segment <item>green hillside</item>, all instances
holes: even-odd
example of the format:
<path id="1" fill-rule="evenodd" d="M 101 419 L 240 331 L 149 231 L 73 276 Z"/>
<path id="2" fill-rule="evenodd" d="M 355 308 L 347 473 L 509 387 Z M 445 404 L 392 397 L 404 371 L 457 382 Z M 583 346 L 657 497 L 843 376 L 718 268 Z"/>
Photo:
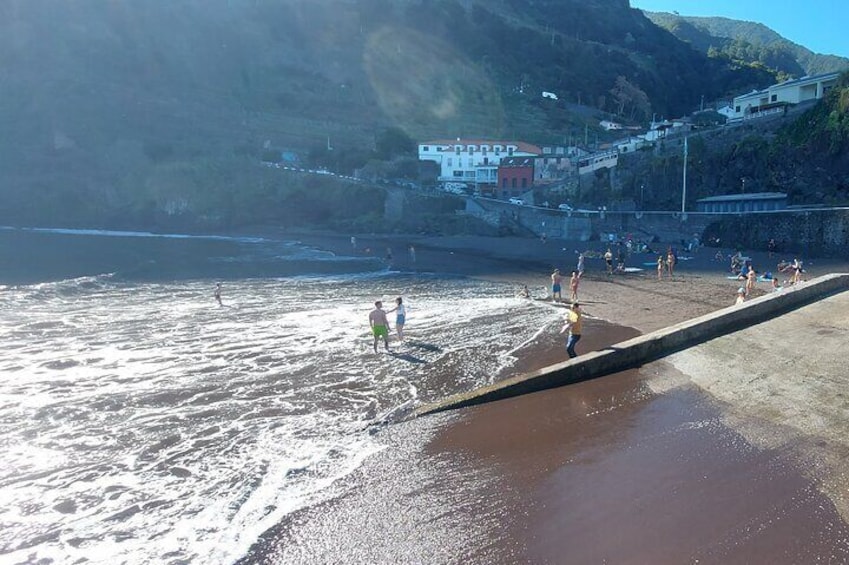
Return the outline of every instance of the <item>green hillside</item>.
<path id="1" fill-rule="evenodd" d="M 772 72 L 700 54 L 620 0 L 492 0 L 487 2 L 442 0 L 148 0 L 141 2 L 67 2 L 60 0 L 6 0 L 0 4 L 0 96 L 0 221 L 5 223 L 115 225 L 192 221 L 201 225 L 229 225 L 271 220 L 293 203 L 291 192 L 304 189 L 305 179 L 257 166 L 268 151 L 286 151 L 307 166 L 324 166 L 346 175 L 382 157 L 376 143 L 389 130 L 411 139 L 463 136 L 519 139 L 536 143 L 561 142 L 589 127 L 595 135 L 599 118 L 610 116 L 643 124 L 654 115 L 672 116 L 690 113 L 703 97 L 709 100 L 765 86 L 776 79 Z M 542 90 L 557 92 L 559 100 L 542 99 Z"/>
<path id="2" fill-rule="evenodd" d="M 665 13 L 645 12 L 646 16 L 659 26 L 672 32 L 677 38 L 689 43 L 698 51 L 715 56 L 722 56 L 751 65 L 761 65 L 790 77 L 797 77 L 849 70 L 849 59 L 829 54 L 817 54 L 802 46 L 789 41 L 763 24 L 718 17 L 681 16 L 676 14 Z"/>

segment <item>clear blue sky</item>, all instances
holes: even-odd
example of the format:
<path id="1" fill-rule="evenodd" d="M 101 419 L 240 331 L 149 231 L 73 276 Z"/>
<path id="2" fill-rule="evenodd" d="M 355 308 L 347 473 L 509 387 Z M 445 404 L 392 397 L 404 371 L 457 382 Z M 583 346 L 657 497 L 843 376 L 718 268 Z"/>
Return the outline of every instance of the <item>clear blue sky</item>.
<path id="1" fill-rule="evenodd" d="M 676 11 L 683 16 L 717 16 L 760 23 L 765 25 L 787 39 L 817 53 L 849 57 L 849 0 L 811 0 L 793 3 L 782 0 L 711 0 L 707 1 L 685 0 L 630 0 L 631 7 L 643 10 L 659 12 L 671 12 Z"/>

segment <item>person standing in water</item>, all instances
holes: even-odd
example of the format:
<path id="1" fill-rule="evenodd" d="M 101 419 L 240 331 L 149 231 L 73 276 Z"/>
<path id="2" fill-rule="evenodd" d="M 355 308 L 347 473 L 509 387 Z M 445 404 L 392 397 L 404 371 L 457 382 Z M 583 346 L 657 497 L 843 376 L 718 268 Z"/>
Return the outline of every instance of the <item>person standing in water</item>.
<path id="1" fill-rule="evenodd" d="M 217 302 L 219 306 L 223 306 L 222 301 L 221 295 L 222 289 L 222 285 L 219 281 L 219 283 L 216 283 L 216 286 L 214 290 L 214 297 Z"/>
<path id="2" fill-rule="evenodd" d="M 374 310 L 371 311 L 369 315 L 369 321 L 372 331 L 374 339 L 373 347 L 376 354 L 377 352 L 378 340 L 382 337 L 386 350 L 389 351 L 388 340 L 389 325 L 386 313 L 382 308 L 382 301 L 376 301 Z"/>
<path id="3" fill-rule="evenodd" d="M 405 324 L 406 316 L 406 311 L 405 307 L 403 303 L 402 297 L 396 297 L 396 307 L 387 312 L 396 312 L 396 330 L 398 337 L 399 341 L 403 341 L 403 328 Z"/>
<path id="4" fill-rule="evenodd" d="M 561 287 L 562 277 L 560 273 L 559 269 L 555 269 L 551 276 L 552 292 L 552 301 L 562 301 L 562 296 Z"/>
<path id="5" fill-rule="evenodd" d="M 564 324 L 560 333 L 564 333 L 568 332 L 568 336 L 566 344 L 566 349 L 570 359 L 577 356 L 575 349 L 577 342 L 581 339 L 582 329 L 582 319 L 583 315 L 578 302 L 573 302 L 570 309 L 566 314 Z"/>

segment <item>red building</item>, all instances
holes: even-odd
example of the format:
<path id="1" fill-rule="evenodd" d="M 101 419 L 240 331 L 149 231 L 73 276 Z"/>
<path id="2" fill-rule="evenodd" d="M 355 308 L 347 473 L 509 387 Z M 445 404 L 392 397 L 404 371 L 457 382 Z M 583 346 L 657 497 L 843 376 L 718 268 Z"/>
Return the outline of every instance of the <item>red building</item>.
<path id="1" fill-rule="evenodd" d="M 534 157 L 507 157 L 502 159 L 498 168 L 497 177 L 497 192 L 501 199 L 506 199 L 513 197 L 518 197 L 532 188 L 534 176 Z"/>

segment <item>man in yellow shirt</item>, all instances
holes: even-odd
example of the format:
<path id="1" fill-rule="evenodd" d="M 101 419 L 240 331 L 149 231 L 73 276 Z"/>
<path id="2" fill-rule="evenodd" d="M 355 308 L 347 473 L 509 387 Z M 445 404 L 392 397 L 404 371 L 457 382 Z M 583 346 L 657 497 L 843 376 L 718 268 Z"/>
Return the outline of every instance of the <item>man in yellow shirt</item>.
<path id="1" fill-rule="evenodd" d="M 563 328 L 560 333 L 569 333 L 566 345 L 567 352 L 570 358 L 576 357 L 575 346 L 581 337 L 582 329 L 582 312 L 579 303 L 573 302 L 570 309 L 566 314 Z"/>

